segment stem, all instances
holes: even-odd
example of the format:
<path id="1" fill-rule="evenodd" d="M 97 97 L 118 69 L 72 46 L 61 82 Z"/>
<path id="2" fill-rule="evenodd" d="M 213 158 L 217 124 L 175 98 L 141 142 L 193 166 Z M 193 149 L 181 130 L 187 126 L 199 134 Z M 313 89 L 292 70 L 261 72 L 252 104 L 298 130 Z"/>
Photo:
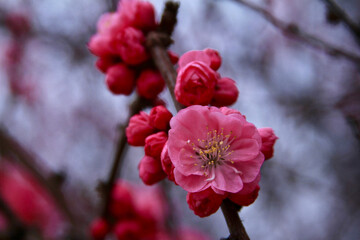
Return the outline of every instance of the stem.
<path id="1" fill-rule="evenodd" d="M 224 215 L 230 234 L 230 235 L 227 240 L 250 240 L 238 214 L 238 212 L 241 208 L 241 206 L 239 210 L 239 206 L 232 202 L 228 199 L 225 199 L 221 205 L 221 209 Z"/>
<path id="2" fill-rule="evenodd" d="M 351 52 L 337 47 L 329 43 L 328 43 L 321 39 L 306 32 L 299 28 L 300 27 L 293 23 L 288 23 L 277 18 L 269 11 L 250 2 L 243 0 L 232 0 L 238 2 L 260 14 L 267 20 L 275 27 L 282 31 L 285 35 L 293 38 L 299 41 L 315 48 L 323 51 L 334 57 L 342 57 L 355 63 L 358 65 L 360 64 L 360 56 Z"/>
<path id="3" fill-rule="evenodd" d="M 115 154 L 113 159 L 113 163 L 107 180 L 104 187 L 105 195 L 102 209 L 101 216 L 105 218 L 105 219 L 109 217 L 109 213 L 108 210 L 111 198 L 112 189 L 115 181 L 118 174 L 121 170 L 121 168 L 123 161 L 124 153 L 126 149 L 127 145 L 126 128 L 128 125 L 131 117 L 136 114 L 144 107 L 148 105 L 146 100 L 138 96 L 134 100 L 129 107 L 129 114 L 127 119 L 123 125 L 119 129 L 121 133 L 117 142 L 116 147 Z"/>
<path id="4" fill-rule="evenodd" d="M 147 37 L 147 46 L 157 67 L 158 68 L 168 87 L 172 97 L 172 99 L 177 110 L 177 111 L 181 110 L 183 106 L 177 102 L 174 93 L 174 88 L 177 74 L 168 56 L 166 48 L 168 45 L 170 40 L 170 36 L 166 33 L 157 31 L 159 32 L 150 32 Z M 230 235 L 228 239 L 231 240 L 250 240 L 246 233 L 244 226 L 243 226 L 238 214 L 238 206 L 227 199 L 225 199 L 222 204 L 221 207 L 229 229 Z M 167 2 L 164 12 L 163 16 L 166 14 L 175 14 L 175 15 L 170 18 L 176 18 L 176 13 L 178 12 L 167 10 L 167 6 L 171 6 L 171 2 Z M 174 20 L 173 23 L 177 23 Z M 163 20 L 167 18 L 162 18 Z"/>

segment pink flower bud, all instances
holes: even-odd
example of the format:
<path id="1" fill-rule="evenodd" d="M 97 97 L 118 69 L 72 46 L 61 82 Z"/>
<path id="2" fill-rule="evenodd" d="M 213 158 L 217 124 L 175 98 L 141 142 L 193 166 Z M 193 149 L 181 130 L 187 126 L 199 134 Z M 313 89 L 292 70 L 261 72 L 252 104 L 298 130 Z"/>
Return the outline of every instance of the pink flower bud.
<path id="1" fill-rule="evenodd" d="M 145 155 L 141 160 L 138 167 L 139 169 L 139 175 L 143 182 L 147 185 L 152 185 L 164 179 L 166 176 L 165 172 L 162 169 L 160 159 L 156 159 L 152 157 L 148 156 Z"/>
<path id="2" fill-rule="evenodd" d="M 138 239 L 140 240 L 141 238 L 142 229 L 140 224 L 137 221 L 133 220 L 127 220 L 123 221 L 119 221 L 115 226 L 114 229 L 114 233 L 117 239 L 120 240 L 132 239 L 136 240 Z"/>
<path id="3" fill-rule="evenodd" d="M 152 4 L 148 2 L 136 0 L 128 1 L 130 0 L 124 0 L 119 2 L 118 8 L 118 12 L 121 16 L 121 20 L 130 26 L 143 30 L 149 30 L 153 29 L 156 25 L 155 20 L 155 12 L 154 8 Z"/>
<path id="4" fill-rule="evenodd" d="M 194 61 L 196 62 L 191 62 L 184 67 L 180 69 L 176 81 L 175 90 L 175 94 L 177 101 L 186 106 L 195 105 L 197 104 L 202 105 L 208 105 L 211 101 L 214 95 L 215 87 L 217 80 L 217 76 L 216 72 L 202 62 Z"/>
<path id="5" fill-rule="evenodd" d="M 238 97 L 239 92 L 236 86 L 235 81 L 229 78 L 220 78 L 222 79 L 218 79 L 218 81 L 215 87 L 215 91 L 214 96 L 210 104 L 218 107 L 231 105 L 235 103 Z"/>
<path id="6" fill-rule="evenodd" d="M 155 130 L 150 124 L 150 122 L 149 115 L 144 112 L 140 112 L 140 113 L 133 116 L 130 119 L 128 127 L 126 129 L 126 134 L 128 141 L 129 144 L 133 146 L 144 146 L 146 137 L 150 135 L 155 132 Z"/>
<path id="7" fill-rule="evenodd" d="M 109 55 L 116 54 L 115 50 L 114 49 L 114 42 L 112 37 L 108 34 L 101 34 L 97 33 L 91 37 L 89 42 L 88 45 L 89 50 L 95 55 L 100 57 Z"/>
<path id="8" fill-rule="evenodd" d="M 222 60 L 220 55 L 219 52 L 213 49 L 208 48 L 203 51 L 209 56 L 210 60 L 210 67 L 215 71 L 219 69 L 221 65 L 221 62 Z"/>
<path id="9" fill-rule="evenodd" d="M 161 153 L 164 146 L 167 140 L 167 135 L 165 132 L 161 131 L 161 132 L 156 133 L 149 136 L 145 139 L 145 149 L 144 147 L 145 153 L 146 155 L 160 160 Z"/>
<path id="10" fill-rule="evenodd" d="M 115 65 L 108 68 L 105 80 L 109 90 L 114 94 L 119 94 L 130 95 L 133 90 L 135 83 L 135 72 L 127 67 L 125 64 L 121 63 Z"/>
<path id="11" fill-rule="evenodd" d="M 134 211 L 133 200 L 130 190 L 128 186 L 122 182 L 119 182 L 114 185 L 112 192 L 109 212 L 110 212 L 113 217 L 120 219 L 126 217 L 131 216 L 133 211 Z"/>
<path id="12" fill-rule="evenodd" d="M 229 199 L 240 206 L 248 206 L 254 202 L 258 196 L 258 193 L 260 189 L 259 185 L 257 185 L 255 189 L 252 192 L 248 193 L 242 193 L 242 191 L 236 194 L 231 194 L 229 195 Z"/>
<path id="13" fill-rule="evenodd" d="M 152 109 L 150 112 L 150 124 L 155 128 L 159 130 L 167 131 L 169 128 L 169 123 L 173 115 L 172 116 L 171 112 L 166 109 L 166 107 L 160 105 L 153 108 Z"/>
<path id="14" fill-rule="evenodd" d="M 121 30 L 117 36 L 116 47 L 121 57 L 125 63 L 132 65 L 136 65 L 141 63 L 147 60 L 149 56 L 144 45 L 145 43 L 145 37 L 143 33 L 139 30 L 132 27 L 128 27 Z"/>
<path id="15" fill-rule="evenodd" d="M 201 62 L 207 66 L 210 67 L 211 65 L 211 59 L 209 55 L 205 51 L 199 50 L 192 50 L 194 51 L 189 51 L 183 54 L 178 61 L 179 69 L 183 68 L 190 63 L 195 61 L 197 62 Z"/>
<path id="16" fill-rule="evenodd" d="M 169 180 L 174 182 L 176 185 L 174 175 L 174 167 L 169 156 L 168 151 L 167 144 L 165 144 L 162 151 L 161 156 L 161 163 L 163 171 L 166 173 Z"/>
<path id="17" fill-rule="evenodd" d="M 145 98 L 148 99 L 155 99 L 162 90 L 164 89 L 165 83 L 161 75 L 158 71 L 148 69 L 142 71 L 138 79 L 137 80 L 137 91 L 140 96 Z"/>
<path id="18" fill-rule="evenodd" d="M 93 221 L 90 228 L 91 235 L 94 240 L 104 240 L 109 231 L 109 226 L 105 219 L 99 218 Z"/>
<path id="19" fill-rule="evenodd" d="M 108 56 L 100 57 L 96 62 L 96 66 L 101 72 L 106 73 L 109 68 L 114 65 L 120 62 L 120 58 L 119 58 L 115 56 L 110 56 L 110 55 Z"/>
<path id="20" fill-rule="evenodd" d="M 21 36 L 29 33 L 31 29 L 31 25 L 29 19 L 29 18 L 26 14 L 13 12 L 14 13 L 11 13 L 5 17 L 5 22 L 7 26 L 13 35 L 17 36 Z"/>
<path id="21" fill-rule="evenodd" d="M 206 217 L 216 212 L 219 208 L 224 198 L 224 196 L 215 193 L 211 188 L 207 188 L 206 190 L 198 192 L 192 193 L 188 193 L 187 196 L 187 202 L 189 206 L 189 208 L 193 210 L 195 214 L 201 217 Z"/>
<path id="22" fill-rule="evenodd" d="M 259 128 L 258 130 L 260 134 L 262 140 L 262 144 L 261 151 L 264 155 L 266 160 L 270 159 L 273 155 L 274 151 L 274 145 L 276 141 L 278 138 L 275 134 L 272 128 L 267 127 L 265 128 Z"/>

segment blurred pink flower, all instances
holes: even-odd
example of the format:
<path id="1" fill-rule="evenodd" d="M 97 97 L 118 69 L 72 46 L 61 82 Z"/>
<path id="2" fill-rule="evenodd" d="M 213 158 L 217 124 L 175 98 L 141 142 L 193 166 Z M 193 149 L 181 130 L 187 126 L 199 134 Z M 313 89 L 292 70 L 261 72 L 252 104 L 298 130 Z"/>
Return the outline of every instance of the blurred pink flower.
<path id="1" fill-rule="evenodd" d="M 244 117 L 238 112 L 234 112 L 225 107 L 221 108 L 200 106 L 195 105 L 182 110 L 171 120 L 170 125 L 169 138 L 167 143 L 169 156 L 174 167 L 174 175 L 176 183 L 189 192 L 199 192 L 210 188 L 218 194 L 232 193 L 236 193 L 243 189 L 244 184 L 253 182 L 260 172 L 260 168 L 264 160 L 264 155 L 260 152 L 261 144 L 261 138 L 259 133 L 254 125 L 246 121 Z"/>

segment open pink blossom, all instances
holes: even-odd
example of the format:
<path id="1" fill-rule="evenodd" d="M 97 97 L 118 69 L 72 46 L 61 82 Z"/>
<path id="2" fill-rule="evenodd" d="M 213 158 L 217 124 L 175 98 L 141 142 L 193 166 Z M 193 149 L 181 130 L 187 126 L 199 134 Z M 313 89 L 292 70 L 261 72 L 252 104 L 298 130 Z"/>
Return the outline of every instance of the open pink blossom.
<path id="1" fill-rule="evenodd" d="M 210 188 L 218 194 L 232 193 L 236 193 L 243 189 L 244 184 L 253 182 L 259 174 L 261 166 L 264 160 L 264 155 L 260 152 L 261 144 L 261 138 L 259 133 L 255 126 L 247 121 L 240 113 L 226 111 L 227 108 L 220 108 L 194 105 L 180 111 L 170 122 L 170 128 L 168 142 L 168 153 L 174 167 L 174 175 L 176 183 L 189 192 L 198 192 Z M 228 116 L 222 112 L 229 112 Z"/>

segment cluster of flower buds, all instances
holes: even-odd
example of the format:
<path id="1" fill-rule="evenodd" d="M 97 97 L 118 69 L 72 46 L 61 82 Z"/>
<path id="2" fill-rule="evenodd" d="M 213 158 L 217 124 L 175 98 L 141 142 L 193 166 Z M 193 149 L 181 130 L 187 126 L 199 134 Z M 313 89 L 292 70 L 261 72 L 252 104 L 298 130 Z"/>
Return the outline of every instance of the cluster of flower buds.
<path id="1" fill-rule="evenodd" d="M 109 90 L 114 94 L 131 95 L 136 85 L 137 93 L 142 97 L 153 100 L 163 89 L 165 85 L 164 81 L 159 72 L 154 66 L 145 45 L 147 33 L 157 27 L 155 19 L 155 10 L 151 3 L 138 0 L 124 0 L 120 1 L 116 12 L 110 13 L 106 13 L 101 16 L 97 24 L 97 32 L 90 40 L 88 47 L 93 54 L 99 57 L 96 63 L 97 68 L 101 71 L 106 74 L 106 83 Z M 172 53 L 172 59 L 176 64 L 177 58 Z"/>
<path id="2" fill-rule="evenodd" d="M 118 181 L 113 188 L 111 202 L 109 206 L 109 211 L 112 218 L 111 222 L 101 218 L 94 220 L 90 229 L 93 239 L 98 240 L 104 239 L 107 235 L 111 234 L 115 235 L 116 239 L 123 240 L 169 240 L 174 239 L 179 240 L 202 239 L 204 240 L 209 239 L 202 234 L 189 230 L 175 230 L 175 233 L 170 233 L 166 225 L 168 214 L 168 209 L 167 204 L 161 192 L 158 188 L 151 188 L 134 185 L 124 181 Z"/>
<path id="3" fill-rule="evenodd" d="M 159 105 L 151 109 L 150 114 L 143 112 L 140 113 L 131 117 L 128 127 L 126 129 L 126 133 L 129 144 L 135 146 L 144 146 L 145 155 L 141 160 L 139 164 L 139 175 L 145 184 L 151 185 L 160 181 L 167 176 L 162 167 L 161 158 L 161 154 L 168 137 L 169 123 L 172 116 L 171 112 L 167 110 L 164 106 Z"/>
<path id="4" fill-rule="evenodd" d="M 190 51 L 181 56 L 177 65 L 179 65 L 175 88 L 175 94 L 177 101 L 186 106 L 195 105 L 206 105 L 210 104 L 214 106 L 229 106 L 236 102 L 239 93 L 234 80 L 226 77 L 222 78 L 217 71 L 221 65 L 221 58 L 218 52 L 215 50 L 209 48 L 201 51 Z"/>

